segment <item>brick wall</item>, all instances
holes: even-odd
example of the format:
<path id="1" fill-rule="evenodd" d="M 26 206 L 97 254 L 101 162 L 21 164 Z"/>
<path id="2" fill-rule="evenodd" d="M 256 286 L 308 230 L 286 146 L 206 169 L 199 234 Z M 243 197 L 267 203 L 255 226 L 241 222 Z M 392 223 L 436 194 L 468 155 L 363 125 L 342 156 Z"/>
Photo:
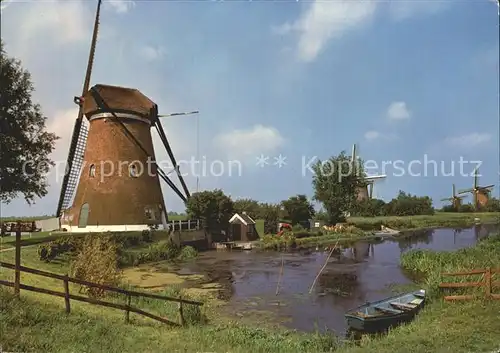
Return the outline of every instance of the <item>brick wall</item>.
<path id="1" fill-rule="evenodd" d="M 152 173 L 148 173 L 147 155 L 126 135 L 119 123 L 115 123 L 113 118 L 101 118 L 90 121 L 83 168 L 73 204 L 69 212 L 72 217 L 72 225 L 77 225 L 82 204 L 89 203 L 89 212 L 87 225 L 109 225 L 161 223 L 161 217 L 160 208 L 166 211 L 158 177 L 155 168 L 151 165 Z M 136 120 L 120 118 L 127 128 L 150 154 L 154 159 L 154 154 L 150 124 Z M 140 161 L 145 168 L 141 176 L 134 178 L 129 175 L 129 164 L 134 161 Z M 155 221 L 149 221 L 145 213 L 145 207 L 151 208 L 155 214 Z M 95 176 L 91 178 L 90 171 L 91 165 L 95 165 Z"/>

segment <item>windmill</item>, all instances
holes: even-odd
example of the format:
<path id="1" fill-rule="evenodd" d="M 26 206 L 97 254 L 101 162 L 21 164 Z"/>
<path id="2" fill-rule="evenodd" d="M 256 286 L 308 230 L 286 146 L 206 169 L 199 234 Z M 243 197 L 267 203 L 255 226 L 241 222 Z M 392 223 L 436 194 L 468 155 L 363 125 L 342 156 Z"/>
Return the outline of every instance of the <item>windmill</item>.
<path id="1" fill-rule="evenodd" d="M 360 157 L 356 155 L 357 149 L 356 143 L 354 144 L 352 150 L 352 154 L 351 158 L 352 168 L 353 172 L 359 177 L 363 179 L 365 186 L 358 188 L 357 199 L 359 201 L 364 201 L 362 200 L 372 199 L 373 193 L 374 184 L 376 180 L 384 179 L 388 176 L 382 175 L 366 176 L 366 174 L 363 176 L 359 175 L 360 173 L 360 168 L 357 168 L 359 164 L 358 165 Z"/>
<path id="2" fill-rule="evenodd" d="M 445 198 L 440 200 L 443 201 L 451 201 L 452 206 L 456 209 L 457 209 L 461 206 L 462 202 L 462 199 L 466 197 L 467 196 L 463 195 L 461 196 L 456 194 L 455 184 L 452 184 L 452 196 L 449 198 Z"/>
<path id="3" fill-rule="evenodd" d="M 490 193 L 494 185 L 483 186 L 479 186 L 478 180 L 479 176 L 478 172 L 478 168 L 474 168 L 474 176 L 473 187 L 469 189 L 462 190 L 458 192 L 459 195 L 469 193 L 471 193 L 473 197 L 473 204 L 475 209 L 478 210 L 482 207 L 486 205 L 490 197 Z"/>
<path id="4" fill-rule="evenodd" d="M 137 89 L 98 84 L 89 89 L 97 37 L 101 4 L 99 0 L 95 20 L 90 52 L 82 95 L 73 100 L 79 107 L 79 113 L 75 123 L 67 161 L 67 168 L 63 181 L 57 211 L 60 222 L 72 232 L 113 231 L 130 231 L 147 229 L 152 225 L 162 224 L 165 228 L 168 220 L 160 184 L 161 177 L 185 203 L 190 195 L 161 124 L 157 105 Z M 156 128 L 182 186 L 184 193 L 180 191 L 165 172 L 159 167 L 155 157 L 151 132 L 152 127 Z M 198 112 L 169 114 L 169 116 L 197 113 Z M 72 220 L 77 220 L 77 227 L 72 224 Z"/>

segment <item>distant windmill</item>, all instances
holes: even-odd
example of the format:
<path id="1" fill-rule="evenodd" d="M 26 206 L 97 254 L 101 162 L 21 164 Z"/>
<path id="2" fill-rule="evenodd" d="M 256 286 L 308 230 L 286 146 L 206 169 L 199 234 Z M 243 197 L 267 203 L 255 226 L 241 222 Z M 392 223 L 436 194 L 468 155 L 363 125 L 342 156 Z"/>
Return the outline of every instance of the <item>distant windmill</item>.
<path id="1" fill-rule="evenodd" d="M 483 186 L 479 186 L 478 181 L 478 167 L 474 171 L 474 178 L 473 187 L 469 189 L 459 191 L 458 194 L 472 193 L 473 197 L 473 204 L 476 210 L 477 210 L 486 205 L 490 197 L 490 193 L 494 185 Z"/>
<path id="2" fill-rule="evenodd" d="M 445 198 L 440 200 L 443 201 L 450 201 L 452 205 L 455 209 L 457 209 L 461 206 L 462 202 L 462 199 L 466 197 L 465 195 L 460 196 L 456 194 L 455 184 L 452 184 L 452 196 L 449 198 Z"/>
<path id="3" fill-rule="evenodd" d="M 372 199 L 373 194 L 374 182 L 380 179 L 384 179 L 388 176 L 384 175 L 378 175 L 370 176 L 362 175 L 364 176 L 359 175 L 360 171 L 358 167 L 360 157 L 356 155 L 357 149 L 356 143 L 354 144 L 352 150 L 351 162 L 352 164 L 353 172 L 363 180 L 365 184 L 364 186 L 358 189 L 357 197 L 358 201 L 364 201 L 362 200 Z"/>

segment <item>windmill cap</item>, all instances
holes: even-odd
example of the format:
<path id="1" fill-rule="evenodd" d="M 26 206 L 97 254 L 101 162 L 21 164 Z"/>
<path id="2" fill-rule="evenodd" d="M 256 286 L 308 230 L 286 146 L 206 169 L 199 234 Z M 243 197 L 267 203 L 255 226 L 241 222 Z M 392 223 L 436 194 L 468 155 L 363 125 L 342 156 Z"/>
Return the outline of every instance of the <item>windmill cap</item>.
<path id="1" fill-rule="evenodd" d="M 98 84 L 93 87 L 99 94 L 110 109 L 116 111 L 133 113 L 149 118 L 151 109 L 152 109 L 157 105 L 138 90 L 133 88 L 128 88 L 117 86 Z M 83 111 L 87 118 L 89 118 L 96 113 L 101 111 L 101 109 L 97 104 L 90 90 L 84 95 Z"/>

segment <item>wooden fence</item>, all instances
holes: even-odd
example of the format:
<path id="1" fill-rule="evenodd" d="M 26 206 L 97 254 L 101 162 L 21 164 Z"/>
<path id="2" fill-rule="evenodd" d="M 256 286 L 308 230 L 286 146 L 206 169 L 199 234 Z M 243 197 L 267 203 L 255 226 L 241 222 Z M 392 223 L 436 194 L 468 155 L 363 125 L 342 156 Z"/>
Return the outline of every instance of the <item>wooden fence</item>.
<path id="1" fill-rule="evenodd" d="M 485 291 L 483 296 L 487 299 L 500 299 L 500 294 L 492 294 L 492 288 L 496 287 L 500 287 L 500 281 L 493 281 L 492 278 L 494 274 L 500 274 L 500 269 L 493 269 L 489 267 L 488 268 L 468 271 L 448 273 L 442 273 L 443 276 L 459 276 L 480 275 L 484 275 L 484 279 L 482 281 L 470 282 L 444 282 L 440 284 L 440 288 L 471 288 L 484 287 Z M 448 301 L 457 300 L 468 300 L 476 298 L 474 295 L 451 295 L 449 296 L 444 296 L 444 299 Z"/>
<path id="2" fill-rule="evenodd" d="M 30 273 L 63 281 L 64 292 L 59 292 L 49 289 L 30 286 L 19 283 L 0 280 L 0 285 L 14 287 L 16 295 L 19 295 L 19 289 L 22 289 L 64 298 L 65 302 L 66 311 L 69 315 L 71 309 L 70 300 L 82 301 L 88 303 L 117 309 L 125 311 L 125 318 L 128 323 L 131 312 L 144 316 L 172 326 L 182 326 L 185 322 L 183 314 L 183 305 L 186 304 L 200 306 L 204 304 L 196 301 L 185 300 L 181 298 L 176 298 L 148 293 L 138 292 L 100 284 L 90 282 L 70 277 L 66 275 L 61 275 L 22 266 L 16 269 L 16 265 L 4 262 L 0 262 L 0 267 L 11 269 L 21 272 Z M 175 302 L 178 302 L 178 323 L 152 314 L 131 306 L 131 297 L 143 297 Z M 126 295 L 127 304 L 126 305 L 104 301 L 83 296 L 71 294 L 69 291 L 69 283 L 73 283 Z"/>

